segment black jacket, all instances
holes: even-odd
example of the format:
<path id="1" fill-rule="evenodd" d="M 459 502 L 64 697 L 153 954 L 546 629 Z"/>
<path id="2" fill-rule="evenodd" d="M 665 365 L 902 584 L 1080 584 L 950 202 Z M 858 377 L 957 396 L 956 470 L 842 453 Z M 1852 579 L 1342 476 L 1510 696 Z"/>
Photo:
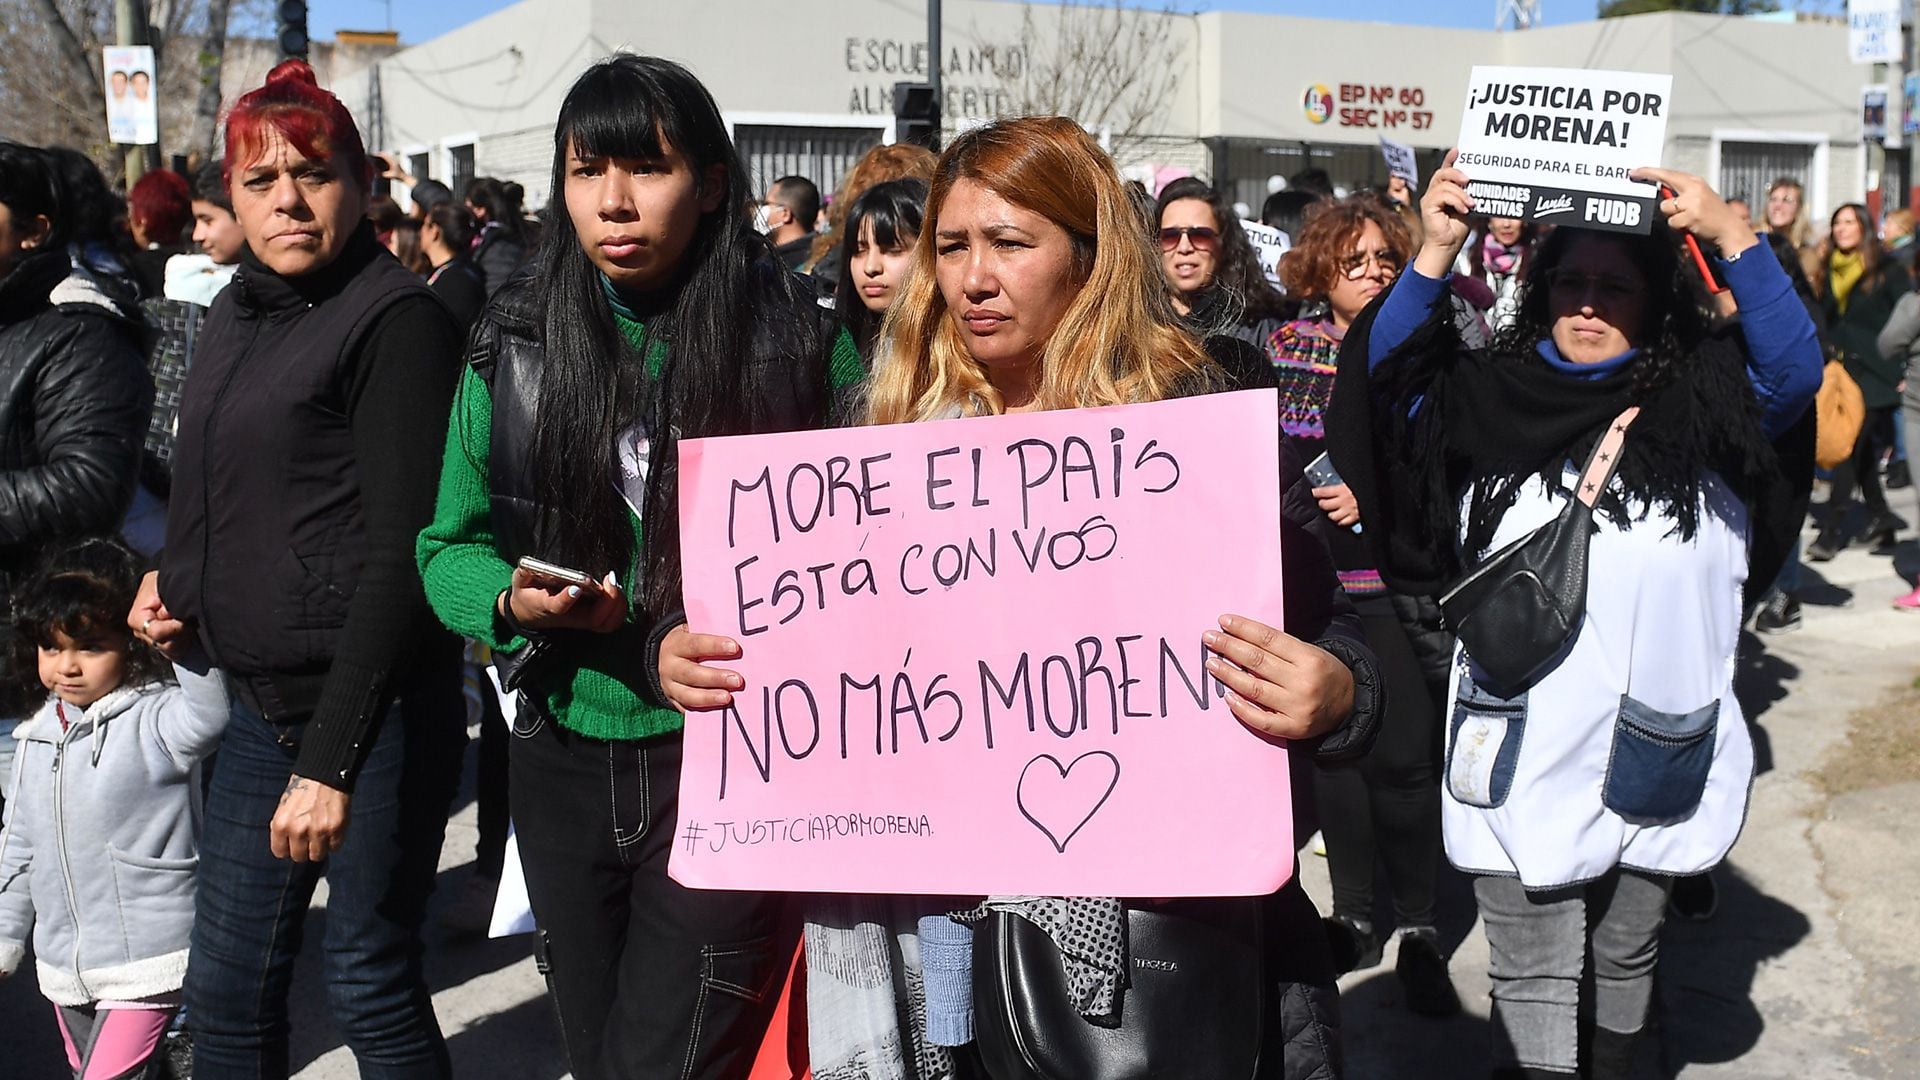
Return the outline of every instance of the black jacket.
<path id="1" fill-rule="evenodd" d="M 1882 357 L 1876 340 L 1901 297 L 1913 289 L 1913 280 L 1906 268 L 1891 258 L 1883 258 L 1879 275 L 1874 282 L 1859 282 L 1852 290 L 1845 313 L 1841 312 L 1830 286 L 1822 292 L 1832 345 L 1841 352 L 1848 372 L 1860 386 L 1867 408 L 1891 407 L 1900 404 L 1898 385 L 1905 376 L 1904 363 Z"/>
<path id="2" fill-rule="evenodd" d="M 473 326 L 487 302 L 488 294 L 482 275 L 468 258 L 457 256 L 451 260 L 434 269 L 427 279 L 429 287 L 448 309 L 463 335 Z"/>
<path id="3" fill-rule="evenodd" d="M 421 280 L 401 267 L 362 226 L 333 264 L 298 278 L 282 278 L 249 256 L 208 313 L 182 403 L 166 544 L 160 567 L 160 595 L 175 615 L 192 622 L 239 697 L 278 725 L 304 724 L 296 773 L 350 789 L 371 727 L 395 696 L 458 691 L 458 643 L 431 618 L 412 559 L 414 537 L 430 518 L 446 421 L 459 368 L 459 332 Z"/>
<path id="4" fill-rule="evenodd" d="M 538 556 L 552 547 L 541 534 L 555 523 L 543 522 L 530 469 L 541 366 L 545 356 L 541 289 L 537 278 L 524 273 L 493 299 L 476 326 L 468 344 L 468 362 L 488 385 L 492 406 L 489 457 L 490 513 L 496 546 L 509 564 L 526 555 Z M 743 364 L 742 389 L 753 434 L 822 428 L 848 407 L 849 395 L 836 396 L 829 386 L 828 366 L 837 331 L 829 312 L 815 304 L 805 287 L 769 262 L 760 265 L 762 297 L 750 307 L 757 315 L 753 351 Z M 647 679 L 641 695 L 660 707 L 668 704 L 658 682 L 656 659 L 661 639 L 686 618 L 678 604 L 670 610 L 646 612 L 614 633 L 631 637 Z M 504 684 L 514 688 L 539 679 L 550 662 L 563 662 L 569 634 L 543 635 L 517 654 L 494 654 Z M 676 439 L 710 433 L 682 431 L 672 416 L 663 386 L 650 381 L 642 389 L 651 405 L 646 428 L 671 435 L 655 439 L 653 484 L 659 484 L 672 474 Z"/>
<path id="5" fill-rule="evenodd" d="M 50 252 L 22 262 L 0 285 L 0 641 L 10 634 L 12 584 L 50 544 L 67 539 L 114 532 L 120 524 L 134 495 L 153 393 L 143 358 L 141 325 L 133 307 L 88 272 L 72 269 L 65 252 Z"/>
<path id="6" fill-rule="evenodd" d="M 504 226 L 491 225 L 483 229 L 480 240 L 469 256 L 470 263 L 479 272 L 489 296 L 499 292 L 512 278 L 527 258 L 527 250 L 524 242 Z"/>

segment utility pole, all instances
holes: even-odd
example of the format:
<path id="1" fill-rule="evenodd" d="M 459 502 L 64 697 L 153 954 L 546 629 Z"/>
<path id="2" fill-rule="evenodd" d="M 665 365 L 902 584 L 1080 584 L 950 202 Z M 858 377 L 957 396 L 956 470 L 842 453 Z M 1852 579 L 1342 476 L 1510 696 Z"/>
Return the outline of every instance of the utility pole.
<path id="1" fill-rule="evenodd" d="M 928 0 L 928 47 L 929 67 L 928 80 L 932 93 L 932 132 L 930 149 L 939 152 L 942 140 L 943 112 L 942 87 L 943 59 L 941 35 L 942 23 L 941 0 Z"/>
<path id="2" fill-rule="evenodd" d="M 1885 202 L 1883 188 L 1886 158 L 1885 135 L 1879 138 L 1866 139 L 1867 158 L 1865 183 L 1866 191 L 1866 201 L 1869 211 L 1877 218 L 1884 216 Z M 1871 85 L 1885 85 L 1887 81 L 1887 64 L 1879 62 L 1872 64 Z M 1864 124 L 1864 102 L 1861 109 Z"/>
<path id="3" fill-rule="evenodd" d="M 144 3 L 140 0 L 114 0 L 115 22 L 115 44 L 122 46 L 150 45 L 150 35 Z M 129 188 L 149 169 L 159 168 L 159 145 L 150 146 L 130 145 L 124 147 L 125 181 Z M 155 96 L 158 97 L 157 78 Z"/>

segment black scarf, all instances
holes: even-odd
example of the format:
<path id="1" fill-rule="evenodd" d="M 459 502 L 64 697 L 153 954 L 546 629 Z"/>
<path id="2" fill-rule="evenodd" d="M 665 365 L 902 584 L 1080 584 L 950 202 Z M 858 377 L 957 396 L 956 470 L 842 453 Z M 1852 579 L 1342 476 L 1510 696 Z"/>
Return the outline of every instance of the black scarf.
<path id="1" fill-rule="evenodd" d="M 1354 491 L 1379 568 L 1392 590 L 1424 595 L 1442 592 L 1465 572 L 1467 559 L 1487 549 L 1502 517 L 1525 485 L 1537 476 L 1564 493 L 1563 469 L 1583 462 L 1607 422 L 1634 403 L 1643 410 L 1626 441 L 1617 480 L 1625 495 L 1610 490 L 1597 507 L 1616 527 L 1632 527 L 1631 503 L 1657 507 L 1673 515 L 1681 538 L 1691 539 L 1697 529 L 1705 474 L 1716 473 L 1749 508 L 1751 526 L 1749 595 L 1769 588 L 1803 520 L 1811 481 L 1812 409 L 1777 442 L 1766 439 L 1746 372 L 1746 353 L 1737 329 L 1729 326 L 1704 339 L 1664 384 L 1641 390 L 1635 377 L 1644 355 L 1610 375 L 1582 379 L 1556 370 L 1537 356 L 1464 349 L 1443 304 L 1371 374 L 1367 362 L 1373 320 L 1388 293 L 1383 293 L 1351 328 L 1343 344 L 1327 427 L 1332 460 Z M 1460 497 L 1468 492 L 1463 542 Z"/>

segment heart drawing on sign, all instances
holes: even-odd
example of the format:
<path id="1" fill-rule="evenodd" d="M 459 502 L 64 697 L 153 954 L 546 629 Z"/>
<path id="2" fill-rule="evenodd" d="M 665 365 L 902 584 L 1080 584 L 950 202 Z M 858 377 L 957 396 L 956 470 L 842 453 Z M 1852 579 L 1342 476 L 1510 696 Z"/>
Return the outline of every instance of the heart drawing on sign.
<path id="1" fill-rule="evenodd" d="M 1046 836 L 1059 853 L 1064 853 L 1068 844 L 1105 804 L 1116 789 L 1120 773 L 1119 760 L 1108 751 L 1091 751 L 1081 755 L 1065 766 L 1051 754 L 1042 754 L 1029 761 L 1023 769 L 1016 787 L 1016 801 L 1022 815 Z M 1036 770 L 1043 763 L 1049 767 Z"/>

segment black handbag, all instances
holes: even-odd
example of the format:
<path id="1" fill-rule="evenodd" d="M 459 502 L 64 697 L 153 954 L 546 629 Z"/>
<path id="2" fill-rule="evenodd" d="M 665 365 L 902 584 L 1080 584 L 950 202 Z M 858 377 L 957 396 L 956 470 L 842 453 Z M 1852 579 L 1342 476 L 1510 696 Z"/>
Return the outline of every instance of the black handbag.
<path id="1" fill-rule="evenodd" d="M 1554 520 L 1500 549 L 1458 581 L 1439 599 L 1442 611 L 1490 688 L 1512 698 L 1532 686 L 1565 648 L 1585 614 L 1593 507 L 1616 471 L 1626 431 L 1640 412 L 1636 405 L 1616 416 L 1592 451 L 1573 497 Z"/>
<path id="2" fill-rule="evenodd" d="M 1208 898 L 1127 909 L 1128 969 L 1115 1024 L 1101 1025 L 1079 1015 L 1072 1004 L 1060 954 L 1044 930 L 1020 915 L 994 910 L 976 927 L 973 968 L 976 1043 L 991 1078 L 1004 1080 L 1252 1080 L 1259 1068 L 1267 994 L 1259 898 Z"/>

